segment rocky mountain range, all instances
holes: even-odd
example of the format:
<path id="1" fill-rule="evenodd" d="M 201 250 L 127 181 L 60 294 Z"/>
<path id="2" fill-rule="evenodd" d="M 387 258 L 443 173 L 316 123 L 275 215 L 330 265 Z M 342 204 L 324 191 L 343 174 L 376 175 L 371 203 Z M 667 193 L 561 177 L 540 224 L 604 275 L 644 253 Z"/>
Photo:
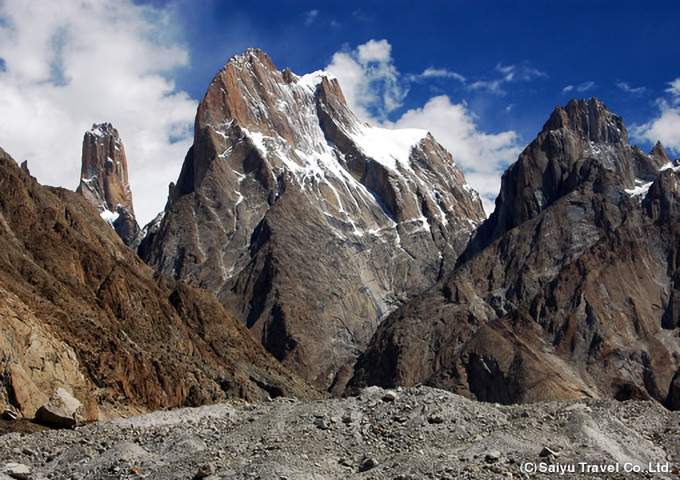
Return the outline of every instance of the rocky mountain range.
<path id="1" fill-rule="evenodd" d="M 349 109 L 336 79 L 322 71 L 299 77 L 289 70 L 279 71 L 263 51 L 252 50 L 231 59 L 212 81 L 197 111 L 194 143 L 185 160 L 180 177 L 171 190 L 167 208 L 140 247 L 140 257 L 157 270 L 184 283 L 210 291 L 252 331 L 269 352 L 289 368 L 320 387 L 341 391 L 354 363 L 383 317 L 434 283 L 463 250 L 475 228 L 485 218 L 481 202 L 447 152 L 424 130 L 388 130 L 361 124 Z"/>
<path id="2" fill-rule="evenodd" d="M 57 389 L 64 388 L 83 405 L 77 414 L 81 420 L 93 420 L 184 405 L 199 405 L 236 397 L 254 400 L 277 395 L 318 396 L 317 392 L 289 373 L 256 342 L 245 328 L 210 295 L 162 276 L 143 263 L 102 219 L 97 208 L 80 195 L 64 189 L 41 186 L 18 166 L 4 151 L 0 150 L 0 391 L 0 404 L 30 419 Z"/>
<path id="3" fill-rule="evenodd" d="M 669 401 L 671 381 L 680 363 L 680 339 L 678 301 L 680 226 L 676 203 L 680 187 L 680 167 L 672 165 L 660 143 L 648 155 L 630 145 L 623 121 L 596 99 L 569 102 L 566 107 L 557 107 L 539 135 L 503 175 L 501 190 L 493 214 L 481 225 L 452 273 L 413 301 L 391 314 L 380 326 L 357 365 L 351 385 L 410 385 L 425 383 L 485 401 L 509 403 L 584 397 Z"/>
<path id="4" fill-rule="evenodd" d="M 29 417 L 58 389 L 65 389 L 82 403 L 81 419 L 94 419 L 239 398 L 254 401 L 284 396 L 308 398 L 357 393 L 372 385 L 390 388 L 429 385 L 481 401 L 505 404 L 583 398 L 650 400 L 680 410 L 680 163 L 670 161 L 661 143 L 647 153 L 630 144 L 624 122 L 597 99 L 575 100 L 555 109 L 540 133 L 504 174 L 495 210 L 488 218 L 450 153 L 424 130 L 390 130 L 362 124 L 351 112 L 336 79 L 322 71 L 299 77 L 288 69 L 280 71 L 263 51 L 250 50 L 231 59 L 213 79 L 197 111 L 193 142 L 176 183 L 171 184 L 167 207 L 142 231 L 136 223 L 122 139 L 110 123 L 96 124 L 84 135 L 81 180 L 77 193 L 42 186 L 0 150 L 0 402 Z"/>

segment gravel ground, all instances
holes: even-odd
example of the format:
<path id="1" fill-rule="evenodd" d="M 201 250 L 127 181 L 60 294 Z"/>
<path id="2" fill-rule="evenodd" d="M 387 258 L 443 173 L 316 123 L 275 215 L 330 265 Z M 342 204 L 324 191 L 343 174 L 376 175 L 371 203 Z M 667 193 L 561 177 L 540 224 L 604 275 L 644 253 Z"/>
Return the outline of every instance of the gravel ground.
<path id="1" fill-rule="evenodd" d="M 159 412 L 138 417 L 94 423 L 71 430 L 56 430 L 33 433 L 9 433 L 0 437 L 0 479 L 14 478 L 53 479 L 195 479 L 374 479 L 617 478 L 680 478 L 680 412 L 670 412 L 655 403 L 590 400 L 510 406 L 478 403 L 444 391 L 425 387 L 391 390 L 370 387 L 357 397 L 310 402 L 285 397 L 257 404 L 221 404 L 206 407 Z"/>

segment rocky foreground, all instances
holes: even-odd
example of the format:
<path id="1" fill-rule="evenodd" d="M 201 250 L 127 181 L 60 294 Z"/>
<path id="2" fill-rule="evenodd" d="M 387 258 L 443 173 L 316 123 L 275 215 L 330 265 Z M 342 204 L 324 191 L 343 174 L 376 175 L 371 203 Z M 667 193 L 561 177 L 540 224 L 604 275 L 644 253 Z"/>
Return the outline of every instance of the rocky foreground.
<path id="1" fill-rule="evenodd" d="M 371 387 L 352 398 L 305 402 L 281 397 L 269 402 L 252 404 L 236 403 L 160 412 L 132 418 L 93 423 L 72 430 L 46 431 L 32 434 L 10 433 L 0 437 L 0 479 L 15 478 L 141 478 L 158 479 L 225 478 L 299 479 L 352 478 L 418 479 L 423 478 L 678 478 L 680 474 L 680 412 L 671 412 L 652 402 L 622 402 L 584 399 L 576 401 L 508 406 L 474 402 L 445 391 L 424 387 L 390 390 Z"/>

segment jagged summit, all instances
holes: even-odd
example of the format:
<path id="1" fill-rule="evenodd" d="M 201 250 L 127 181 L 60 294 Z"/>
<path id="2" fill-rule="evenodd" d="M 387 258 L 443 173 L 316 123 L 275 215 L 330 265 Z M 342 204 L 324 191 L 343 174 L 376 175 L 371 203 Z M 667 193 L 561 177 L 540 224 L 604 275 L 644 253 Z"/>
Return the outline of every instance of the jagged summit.
<path id="1" fill-rule="evenodd" d="M 543 128 L 543 132 L 550 131 L 568 130 L 583 138 L 596 143 L 604 143 L 615 144 L 628 142 L 628 134 L 622 118 L 608 110 L 605 104 L 593 97 L 588 99 L 572 99 L 565 107 L 557 106 Z"/>
<path id="2" fill-rule="evenodd" d="M 117 130 L 109 123 L 93 124 L 91 129 L 85 133 L 83 142 L 80 191 L 83 195 L 97 205 L 114 213 L 118 205 L 121 205 L 134 214 L 131 190 L 129 186 L 128 177 L 127 162 L 122 141 Z"/>
<path id="3" fill-rule="evenodd" d="M 355 368 L 349 387 L 427 384 L 491 402 L 509 403 L 584 397 L 606 397 L 620 399 L 654 399 L 676 409 L 680 344 L 678 335 L 680 304 L 680 272 L 677 249 L 680 244 L 680 167 L 671 165 L 660 143 L 647 155 L 629 142 L 623 121 L 596 99 L 571 101 L 566 107 L 557 107 L 541 132 L 504 174 L 495 212 L 482 225 L 453 272 L 435 286 L 391 314 L 382 322 Z"/>
<path id="4" fill-rule="evenodd" d="M 193 145 L 188 154 L 161 223 L 145 240 L 140 251 L 146 261 L 162 272 L 212 291 L 248 325 L 274 355 L 311 380 L 327 387 L 342 380 L 336 378 L 342 366 L 356 358 L 378 323 L 389 312 L 436 281 L 447 258 L 456 258 L 484 216 L 480 201 L 449 154 L 424 130 L 390 130 L 372 127 L 360 122 L 348 107 L 337 79 L 323 71 L 299 76 L 289 70 L 279 71 L 268 56 L 259 50 L 250 50 L 229 60 L 211 82 L 197 112 Z"/>
<path id="5" fill-rule="evenodd" d="M 93 127 L 84 134 L 82 154 L 81 179 L 77 191 L 97 207 L 103 219 L 107 221 L 117 232 L 126 244 L 134 247 L 139 241 L 140 229 L 135 218 L 133 204 L 132 194 L 128 179 L 128 172 L 127 161 L 122 141 L 117 130 L 109 123 L 93 124 Z"/>
<path id="6" fill-rule="evenodd" d="M 496 207 L 489 219 L 477 233 L 477 238 L 472 247 L 474 251 L 494 240 L 506 232 L 533 217 L 560 198 L 575 190 L 588 179 L 609 172 L 612 178 L 622 189 L 633 189 L 645 182 L 651 181 L 661 167 L 669 162 L 662 147 L 656 149 L 657 155 L 646 155 L 638 148 L 629 144 L 627 131 L 621 117 L 609 111 L 605 105 L 596 98 L 570 101 L 565 107 L 557 106 L 537 137 L 520 155 L 516 163 L 510 166 L 503 175 L 501 189 L 496 201 Z"/>
<path id="7" fill-rule="evenodd" d="M 657 158 L 661 164 L 669 164 L 670 160 L 665 149 L 659 140 L 657 142 L 650 152 L 649 155 Z"/>
<path id="8" fill-rule="evenodd" d="M 351 142 L 374 161 L 378 162 L 396 172 L 400 169 L 410 169 L 408 158 L 411 150 L 427 137 L 427 131 L 414 129 L 390 130 L 372 127 L 360 122 L 348 108 L 337 79 L 327 72 L 318 71 L 302 76 L 295 75 L 290 70 L 278 71 L 269 57 L 263 51 L 250 49 L 243 55 L 233 57 L 214 78 L 198 108 L 197 127 L 212 129 L 212 132 L 196 131 L 196 136 L 220 134 L 220 129 L 227 127 L 243 132 L 270 161 L 276 172 L 288 171 L 302 181 L 329 170 L 337 177 L 347 176 L 335 155 L 333 139 L 344 143 Z M 178 195 L 185 194 L 202 181 L 201 174 L 208 170 L 206 165 L 196 164 L 194 160 L 192 185 L 187 185 L 187 179 L 180 177 Z M 333 120 L 327 115 L 332 110 Z M 329 139 L 329 134 L 339 138 Z M 336 130 L 329 133 L 325 129 Z"/>

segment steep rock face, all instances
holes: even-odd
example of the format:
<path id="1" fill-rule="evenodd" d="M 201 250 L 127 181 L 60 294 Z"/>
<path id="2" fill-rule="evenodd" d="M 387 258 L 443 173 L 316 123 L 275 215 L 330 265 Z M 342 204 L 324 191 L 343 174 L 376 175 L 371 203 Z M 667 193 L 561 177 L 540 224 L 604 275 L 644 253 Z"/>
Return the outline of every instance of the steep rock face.
<path id="1" fill-rule="evenodd" d="M 21 170 L 5 152 L 0 149 L 0 359 L 0 404 L 11 404 L 25 416 L 32 417 L 39 406 L 46 402 L 57 388 L 64 388 L 83 404 L 82 416 L 89 419 L 183 405 L 198 405 L 235 397 L 253 400 L 285 394 L 314 397 L 314 391 L 281 367 L 236 319 L 229 315 L 213 296 L 161 276 L 143 263 L 98 217 L 96 209 L 79 195 L 65 190 L 43 187 Z"/>
<path id="2" fill-rule="evenodd" d="M 649 398 L 664 402 L 672 378 L 680 362 L 680 332 L 677 326 L 680 225 L 676 203 L 678 176 L 659 144 L 649 156 L 628 144 L 624 124 L 596 99 L 570 102 L 565 108 L 558 107 L 541 133 L 504 175 L 495 213 L 484 223 L 454 273 L 383 321 L 357 366 L 350 386 L 428 383 L 483 400 L 506 403 L 578 397 Z"/>
<path id="3" fill-rule="evenodd" d="M 564 107 L 558 106 L 552 114 L 537 137 L 520 155 L 518 159 L 503 175 L 501 189 L 496 201 L 496 208 L 479 230 L 465 258 L 483 248 L 509 230 L 520 225 L 538 214 L 559 199 L 578 188 L 585 180 L 585 176 L 591 173 L 593 162 L 615 175 L 622 188 L 632 189 L 638 184 L 650 181 L 661 166 L 669 162 L 661 143 L 648 155 L 628 143 L 628 134 L 621 118 L 607 110 L 606 106 L 595 98 L 579 101 L 573 100 Z"/>
<path id="4" fill-rule="evenodd" d="M 418 130 L 389 131 L 360 123 L 348 108 L 337 81 L 322 71 L 300 77 L 287 70 L 280 72 L 263 52 L 252 50 L 231 59 L 215 77 L 197 111 L 195 139 L 162 219 L 140 246 L 140 254 L 147 263 L 167 275 L 214 292 L 258 336 L 267 349 L 288 366 L 321 386 L 343 385 L 346 378 L 336 373 L 356 358 L 383 317 L 406 300 L 434 283 L 442 273 L 442 265 L 453 262 L 467 243 L 474 228 L 484 217 L 480 202 L 449 155 L 427 132 Z"/>
<path id="5" fill-rule="evenodd" d="M 110 123 L 94 124 L 92 129 L 85 133 L 83 141 L 82 155 L 81 178 L 77 191 L 97 207 L 102 217 L 115 229 L 126 245 L 136 248 L 140 240 L 140 229 L 134 214 L 132 194 L 128 180 L 128 167 L 123 144 L 118 132 Z"/>

